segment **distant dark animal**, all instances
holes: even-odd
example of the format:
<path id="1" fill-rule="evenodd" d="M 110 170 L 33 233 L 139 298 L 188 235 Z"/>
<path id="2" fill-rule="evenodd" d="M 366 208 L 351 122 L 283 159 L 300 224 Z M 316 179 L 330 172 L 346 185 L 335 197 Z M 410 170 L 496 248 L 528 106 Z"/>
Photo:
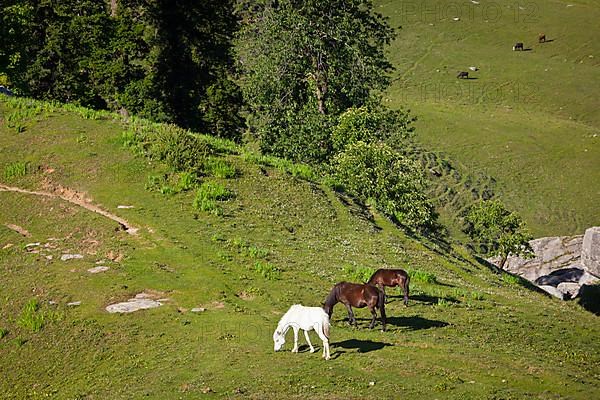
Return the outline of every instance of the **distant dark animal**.
<path id="1" fill-rule="evenodd" d="M 8 96 L 13 96 L 13 95 L 12 91 L 4 86 L 0 85 L 0 94 L 4 94 Z"/>
<path id="2" fill-rule="evenodd" d="M 331 320 L 334 305 L 340 302 L 344 304 L 348 311 L 349 320 L 350 324 L 357 325 L 352 308 L 353 307 L 361 308 L 368 307 L 372 315 L 372 319 L 369 328 L 373 329 L 377 317 L 376 308 L 380 310 L 383 332 L 386 328 L 385 301 L 385 297 L 384 293 L 374 286 L 367 284 L 358 284 L 346 282 L 340 282 L 333 287 L 326 299 L 323 307 Z"/>
<path id="3" fill-rule="evenodd" d="M 521 42 L 516 43 L 513 47 L 513 51 L 519 50 L 523 51 L 524 49 L 524 44 Z"/>
<path id="4" fill-rule="evenodd" d="M 409 290 L 409 286 L 410 278 L 407 272 L 401 269 L 378 269 L 370 278 L 367 283 L 378 287 L 382 291 L 385 297 L 385 286 L 394 287 L 401 286 L 404 294 L 404 304 L 408 306 Z"/>
<path id="5" fill-rule="evenodd" d="M 546 41 L 546 35 L 544 33 L 540 33 L 538 36 L 538 43 L 545 43 Z"/>
<path id="6" fill-rule="evenodd" d="M 468 72 L 464 71 L 462 71 L 458 73 L 457 78 L 460 79 L 468 79 Z"/>

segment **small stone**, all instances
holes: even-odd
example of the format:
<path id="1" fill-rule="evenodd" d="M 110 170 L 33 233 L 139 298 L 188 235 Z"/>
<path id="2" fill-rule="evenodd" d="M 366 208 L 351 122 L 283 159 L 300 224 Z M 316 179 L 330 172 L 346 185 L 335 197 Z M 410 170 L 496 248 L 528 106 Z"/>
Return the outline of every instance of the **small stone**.
<path id="1" fill-rule="evenodd" d="M 34 243 L 30 243 L 25 245 L 26 248 L 31 247 L 40 246 L 40 242 L 36 242 Z"/>
<path id="2" fill-rule="evenodd" d="M 46 255 L 46 257 L 45 255 L 46 259 L 51 260 L 53 259 L 53 256 L 51 255 Z"/>
<path id="3" fill-rule="evenodd" d="M 72 307 L 76 306 L 80 306 L 82 302 L 80 301 L 77 301 L 73 302 L 67 303 L 67 306 L 71 306 Z"/>
<path id="4" fill-rule="evenodd" d="M 106 266 L 96 266 L 98 267 L 94 267 L 87 270 L 90 273 L 94 274 L 104 272 L 109 270 L 110 268 Z"/>
<path id="5" fill-rule="evenodd" d="M 198 307 L 194 308 L 193 309 L 192 307 L 191 312 L 197 313 L 206 311 L 206 308 Z"/>
<path id="6" fill-rule="evenodd" d="M 374 386 L 375 384 L 375 382 L 374 381 L 370 381 L 369 384 L 369 386 Z"/>
<path id="7" fill-rule="evenodd" d="M 15 244 L 11 243 L 8 243 L 1 249 L 5 250 L 3 249 L 7 249 L 13 246 Z"/>
<path id="8" fill-rule="evenodd" d="M 120 209 L 130 209 L 135 207 L 131 205 L 130 205 L 118 205 L 117 208 Z"/>
<path id="9" fill-rule="evenodd" d="M 61 257 L 61 261 L 65 261 L 73 259 L 82 259 L 83 257 L 83 255 L 79 254 L 63 254 Z"/>

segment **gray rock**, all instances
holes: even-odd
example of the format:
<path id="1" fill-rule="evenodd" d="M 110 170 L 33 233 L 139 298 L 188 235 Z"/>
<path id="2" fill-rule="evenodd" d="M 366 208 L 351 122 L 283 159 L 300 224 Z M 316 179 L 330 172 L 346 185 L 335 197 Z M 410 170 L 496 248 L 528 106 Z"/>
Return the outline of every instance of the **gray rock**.
<path id="1" fill-rule="evenodd" d="M 591 227 L 586 230 L 583 240 L 581 256 L 581 261 L 585 269 L 590 273 L 600 278 L 600 227 Z"/>
<path id="2" fill-rule="evenodd" d="M 79 254 L 63 254 L 60 259 L 62 260 L 60 261 L 65 261 L 73 259 L 82 259 L 83 257 L 83 255 Z"/>
<path id="3" fill-rule="evenodd" d="M 87 270 L 90 273 L 94 274 L 104 272 L 109 270 L 110 268 L 106 266 L 96 266 L 98 267 L 94 267 Z"/>
<path id="4" fill-rule="evenodd" d="M 191 312 L 197 313 L 206 311 L 206 308 L 196 307 L 197 308 L 193 308 L 192 307 Z"/>
<path id="5" fill-rule="evenodd" d="M 109 313 L 129 313 L 144 309 L 149 309 L 158 307 L 162 305 L 162 301 L 167 301 L 170 299 L 165 299 L 155 300 L 151 298 L 154 297 L 150 294 L 142 292 L 135 295 L 135 297 L 125 302 L 118 303 L 107 306 L 106 309 Z"/>
<path id="6" fill-rule="evenodd" d="M 569 299 L 578 296 L 581 286 L 600 282 L 600 227 L 594 227 L 586 230 L 585 235 L 558 237 L 549 237 L 541 238 L 529 241 L 535 256 L 531 258 L 526 258 L 510 256 L 504 265 L 504 269 L 528 280 L 549 293 L 561 299 Z M 487 261 L 499 266 L 500 258 L 496 257 Z"/>
<path id="7" fill-rule="evenodd" d="M 67 306 L 75 307 L 76 306 L 80 306 L 82 302 L 80 301 L 77 301 L 73 302 L 67 303 Z"/>

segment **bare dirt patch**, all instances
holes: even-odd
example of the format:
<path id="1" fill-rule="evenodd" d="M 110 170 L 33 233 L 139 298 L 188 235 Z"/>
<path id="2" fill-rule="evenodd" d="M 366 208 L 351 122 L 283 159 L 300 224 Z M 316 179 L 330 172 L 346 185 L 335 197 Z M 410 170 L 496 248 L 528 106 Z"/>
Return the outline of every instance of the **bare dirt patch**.
<path id="1" fill-rule="evenodd" d="M 97 213 L 116 222 L 129 234 L 135 234 L 138 232 L 138 228 L 133 227 L 129 222 L 101 208 L 100 206 L 93 204 L 92 199 L 88 197 L 85 193 L 74 190 L 52 182 L 47 178 L 45 178 L 43 184 L 45 191 L 33 191 L 4 185 L 0 183 L 0 191 L 15 192 L 40 196 L 58 198 Z"/>

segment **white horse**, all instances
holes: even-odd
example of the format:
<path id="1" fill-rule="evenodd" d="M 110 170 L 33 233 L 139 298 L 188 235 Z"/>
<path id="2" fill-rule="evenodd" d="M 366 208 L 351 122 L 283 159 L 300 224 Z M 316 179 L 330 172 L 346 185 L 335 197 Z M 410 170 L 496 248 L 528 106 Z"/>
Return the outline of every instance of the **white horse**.
<path id="1" fill-rule="evenodd" d="M 290 327 L 294 330 L 294 347 L 291 352 L 298 352 L 298 333 L 299 329 L 303 329 L 311 353 L 316 352 L 309 338 L 308 331 L 314 330 L 323 342 L 323 356 L 326 360 L 330 359 L 329 338 L 329 315 L 320 307 L 307 307 L 297 304 L 291 306 L 281 319 L 273 335 L 274 345 L 274 350 L 279 351 L 285 343 L 285 336 Z"/>

